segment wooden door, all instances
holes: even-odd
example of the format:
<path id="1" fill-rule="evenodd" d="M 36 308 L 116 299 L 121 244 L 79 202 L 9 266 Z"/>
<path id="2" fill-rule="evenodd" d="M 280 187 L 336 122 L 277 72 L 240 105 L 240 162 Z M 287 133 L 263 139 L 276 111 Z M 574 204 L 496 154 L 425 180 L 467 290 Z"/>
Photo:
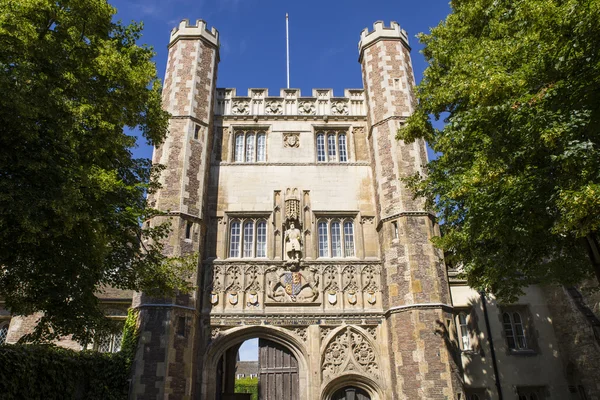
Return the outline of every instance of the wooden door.
<path id="1" fill-rule="evenodd" d="M 359 388 L 353 387 L 344 387 L 335 392 L 331 399 L 332 400 L 370 400 L 370 396 L 363 390 Z"/>
<path id="2" fill-rule="evenodd" d="M 264 339 L 259 339 L 259 400 L 299 400 L 299 377 L 298 362 L 291 352 L 287 348 L 274 342 Z"/>

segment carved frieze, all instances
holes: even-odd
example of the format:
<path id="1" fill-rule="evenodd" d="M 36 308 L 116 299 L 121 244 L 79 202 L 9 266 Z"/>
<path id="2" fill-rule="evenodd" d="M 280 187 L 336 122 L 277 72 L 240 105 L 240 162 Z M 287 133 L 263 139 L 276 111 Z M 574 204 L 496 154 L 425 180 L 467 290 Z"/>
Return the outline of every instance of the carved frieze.
<path id="1" fill-rule="evenodd" d="M 346 102 L 343 102 L 339 101 L 337 102 L 332 102 L 331 105 L 331 114 L 334 115 L 348 115 L 348 106 Z"/>
<path id="2" fill-rule="evenodd" d="M 269 115 L 282 115 L 283 113 L 283 107 L 281 102 L 277 101 L 267 101 L 265 107 L 265 113 Z"/>
<path id="3" fill-rule="evenodd" d="M 249 115 L 250 110 L 250 106 L 248 101 L 246 100 L 237 100 L 233 102 L 232 109 L 232 114 L 237 115 Z"/>
<path id="4" fill-rule="evenodd" d="M 314 115 L 316 114 L 316 110 L 314 102 L 310 101 L 303 101 L 298 103 L 298 110 L 300 115 Z"/>
<path id="5" fill-rule="evenodd" d="M 335 263 L 329 264 L 313 263 L 300 259 L 293 263 L 288 260 L 269 263 L 247 260 L 238 260 L 234 263 L 226 263 L 207 266 L 205 270 L 205 281 L 204 290 L 213 306 L 223 301 L 228 305 L 256 309 L 263 306 L 290 305 L 296 304 L 317 305 L 324 301 L 330 309 L 341 307 L 345 304 L 366 307 L 376 305 L 380 298 L 381 285 L 380 280 L 381 266 L 375 263 L 357 264 L 343 264 Z"/>

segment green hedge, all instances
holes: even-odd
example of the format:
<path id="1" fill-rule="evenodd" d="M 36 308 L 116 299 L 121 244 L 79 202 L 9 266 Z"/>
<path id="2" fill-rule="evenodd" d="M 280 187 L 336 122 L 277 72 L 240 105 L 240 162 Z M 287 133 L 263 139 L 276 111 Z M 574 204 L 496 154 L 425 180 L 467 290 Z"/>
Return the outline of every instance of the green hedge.
<path id="1" fill-rule="evenodd" d="M 0 399 L 5 400 L 38 400 L 64 400 L 126 400 L 128 394 L 130 371 L 137 346 L 138 332 L 136 328 L 137 312 L 130 309 L 124 328 L 121 353 L 101 353 L 94 351 L 74 351 L 51 345 L 0 345 Z"/>
<path id="2" fill-rule="evenodd" d="M 121 353 L 101 353 L 93 351 L 85 351 L 79 352 L 50 345 L 1 345 L 0 350 L 0 390 L 1 398 L 6 400 L 15 399 L 71 399 L 75 400 L 84 399 L 104 399 L 108 400 L 127 399 L 129 372 L 129 363 Z"/>
<path id="3" fill-rule="evenodd" d="M 252 395 L 251 400 L 258 400 L 258 378 L 241 378 L 235 380 L 235 393 L 251 393 Z"/>

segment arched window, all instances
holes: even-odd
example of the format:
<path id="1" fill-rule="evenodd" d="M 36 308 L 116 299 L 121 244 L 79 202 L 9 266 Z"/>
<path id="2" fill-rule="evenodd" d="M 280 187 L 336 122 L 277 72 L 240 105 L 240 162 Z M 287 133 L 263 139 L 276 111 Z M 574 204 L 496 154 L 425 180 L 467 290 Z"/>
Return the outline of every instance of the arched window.
<path id="1" fill-rule="evenodd" d="M 260 133 L 258 134 L 257 135 L 257 152 L 256 161 L 259 162 L 265 162 L 266 160 L 266 136 L 264 133 Z"/>
<path id="2" fill-rule="evenodd" d="M 267 250 L 267 225 L 266 220 L 262 219 L 258 220 L 247 218 L 233 220 L 230 225 L 229 246 L 229 257 L 232 258 L 244 257 L 242 258 L 266 257 Z"/>
<path id="3" fill-rule="evenodd" d="M 528 348 L 527 345 L 526 333 L 524 328 L 522 316 L 519 312 L 503 312 L 503 322 L 505 334 L 507 342 L 509 349 L 514 350 L 523 350 Z"/>
<path id="4" fill-rule="evenodd" d="M 339 156 L 339 161 L 342 162 L 347 162 L 347 157 L 346 138 L 346 134 L 342 134 L 344 133 L 338 135 Z"/>
<path id="5" fill-rule="evenodd" d="M 246 136 L 246 148 L 245 161 L 248 162 L 253 162 L 255 154 L 254 155 L 255 143 L 255 135 L 252 133 L 248 133 Z"/>
<path id="6" fill-rule="evenodd" d="M 461 341 L 460 340 L 462 350 L 471 350 L 471 346 L 467 315 L 465 312 L 460 312 L 458 315 L 458 319 L 459 333 Z M 473 395 L 476 396 L 478 395 Z"/>
<path id="7" fill-rule="evenodd" d="M 248 131 L 246 132 L 238 132 L 235 136 L 235 143 L 234 162 L 241 162 L 250 163 L 255 162 L 266 162 L 266 142 L 267 138 L 265 132 Z"/>
<path id="8" fill-rule="evenodd" d="M 246 221 L 244 225 L 243 248 L 243 257 L 252 257 L 253 253 L 254 243 L 254 221 Z"/>
<path id="9" fill-rule="evenodd" d="M 244 148 L 244 134 L 238 134 L 236 135 L 235 148 L 235 161 L 238 162 L 242 162 L 243 160 Z"/>
<path id="10" fill-rule="evenodd" d="M 328 131 L 326 132 L 318 132 L 316 138 L 317 162 L 348 162 L 347 138 L 346 133 L 337 131 Z"/>
<path id="11" fill-rule="evenodd" d="M 263 220 L 258 222 L 257 227 L 257 237 L 256 257 L 266 257 L 267 232 L 266 227 L 266 221 Z"/>
<path id="12" fill-rule="evenodd" d="M 341 221 L 337 219 L 321 219 L 318 223 L 318 250 L 319 257 L 331 257 L 335 258 L 344 257 L 355 257 L 354 244 L 354 237 L 353 222 L 350 220 Z"/>
<path id="13" fill-rule="evenodd" d="M 316 141 L 317 145 L 317 161 L 322 162 L 326 161 L 325 144 L 325 136 L 322 132 L 317 135 Z"/>
<path id="14" fill-rule="evenodd" d="M 330 225 L 331 227 L 331 257 L 342 257 L 342 245 L 341 236 L 340 221 L 332 221 Z"/>
<path id="15" fill-rule="evenodd" d="M 354 244 L 354 238 L 353 223 L 350 221 L 344 221 L 344 239 L 345 257 L 355 257 Z"/>
<path id="16" fill-rule="evenodd" d="M 318 243 L 319 257 L 329 257 L 328 234 L 328 227 L 327 222 L 321 220 L 318 224 Z"/>
<path id="17" fill-rule="evenodd" d="M 230 248 L 229 257 L 240 257 L 240 241 L 241 243 L 240 222 L 238 221 L 232 221 L 230 228 Z"/>
<path id="18" fill-rule="evenodd" d="M 336 135 L 333 133 L 327 135 L 328 158 L 328 161 L 336 161 Z"/>

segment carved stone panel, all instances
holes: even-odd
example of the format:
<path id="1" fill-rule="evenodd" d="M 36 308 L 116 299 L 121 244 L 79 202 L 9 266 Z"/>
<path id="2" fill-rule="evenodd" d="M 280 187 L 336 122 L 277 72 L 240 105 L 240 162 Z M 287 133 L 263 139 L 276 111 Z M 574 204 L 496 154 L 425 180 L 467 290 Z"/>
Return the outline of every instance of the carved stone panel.
<path id="1" fill-rule="evenodd" d="M 297 148 L 299 147 L 299 134 L 297 133 L 284 133 L 283 135 L 283 139 L 284 147 Z"/>
<path id="2" fill-rule="evenodd" d="M 348 326 L 337 333 L 328 343 L 323 352 L 321 369 L 324 380 L 329 380 L 346 371 L 353 371 L 366 374 L 375 379 L 379 379 L 379 370 L 378 355 L 372 343 L 362 332 L 355 328 Z"/>

